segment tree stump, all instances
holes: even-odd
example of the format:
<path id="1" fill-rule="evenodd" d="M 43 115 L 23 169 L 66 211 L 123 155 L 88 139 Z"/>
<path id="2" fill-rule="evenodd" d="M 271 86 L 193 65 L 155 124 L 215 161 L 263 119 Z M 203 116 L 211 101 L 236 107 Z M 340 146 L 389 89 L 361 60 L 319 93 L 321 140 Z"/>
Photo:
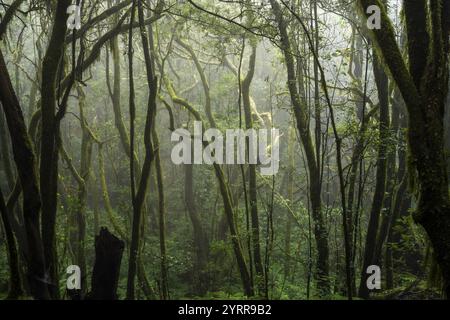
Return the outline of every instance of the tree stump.
<path id="1" fill-rule="evenodd" d="M 91 285 L 91 291 L 86 299 L 90 300 L 117 300 L 117 291 L 121 261 L 125 245 L 125 243 L 109 232 L 107 228 L 101 228 L 99 235 L 95 238 L 95 263 L 92 276 Z"/>

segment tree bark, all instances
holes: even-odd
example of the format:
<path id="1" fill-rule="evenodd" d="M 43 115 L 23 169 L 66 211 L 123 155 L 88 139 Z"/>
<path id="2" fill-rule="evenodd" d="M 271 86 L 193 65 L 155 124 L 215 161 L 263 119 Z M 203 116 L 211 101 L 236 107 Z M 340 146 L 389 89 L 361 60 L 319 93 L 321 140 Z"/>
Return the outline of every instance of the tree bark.
<path id="1" fill-rule="evenodd" d="M 92 287 L 87 299 L 90 300 L 117 300 L 117 290 L 120 272 L 120 266 L 125 245 L 123 241 L 119 239 L 109 232 L 107 228 L 102 228 L 99 234 L 95 239 L 95 264 L 93 270 L 91 285 Z"/>
<path id="2" fill-rule="evenodd" d="M 260 295 L 267 291 L 264 286 L 264 270 L 262 264 L 260 241 L 260 232 L 258 210 L 257 192 L 256 169 L 257 169 L 255 164 L 248 164 L 249 182 L 249 198 L 251 222 L 251 235 L 253 255 L 253 260 L 256 273 L 256 282 Z M 246 76 L 241 82 L 245 123 L 246 130 L 253 129 L 253 117 L 251 108 L 250 91 L 250 87 L 254 76 L 256 63 L 256 45 L 252 45 L 248 71 Z M 250 148 L 250 139 L 247 137 L 246 142 L 247 158 Z"/>
<path id="3" fill-rule="evenodd" d="M 0 101 L 4 111 L 12 143 L 13 154 L 22 188 L 23 192 L 23 212 L 29 252 L 27 264 L 27 278 L 32 296 L 36 299 L 48 299 L 49 297 L 46 281 L 47 277 L 43 250 L 43 245 L 40 233 L 40 213 L 41 203 L 36 170 L 36 162 L 31 141 L 27 133 L 26 127 L 22 111 L 18 100 L 13 89 L 8 71 L 1 50 L 0 51 Z"/>
<path id="4" fill-rule="evenodd" d="M 132 192 L 133 202 L 133 217 L 132 234 L 130 246 L 130 253 L 127 288 L 127 299 L 134 299 L 134 281 L 137 265 L 136 263 L 138 254 L 139 246 L 141 218 L 142 209 L 146 195 L 150 173 L 152 163 L 155 157 L 152 139 L 151 137 L 156 114 L 156 99 L 158 87 L 158 82 L 155 73 L 155 69 L 153 59 L 150 52 L 150 47 L 152 44 L 152 34 L 147 34 L 145 28 L 143 7 L 142 0 L 137 0 L 137 4 L 141 39 L 143 47 L 145 61 L 148 90 L 148 100 L 146 122 L 144 132 L 145 157 L 137 192 Z M 130 92 L 130 103 L 131 123 L 134 127 L 134 93 Z M 134 154 L 134 132 L 130 136 L 130 155 Z M 130 159 L 132 178 L 131 177 L 132 189 L 134 189 L 134 172 L 133 160 Z M 132 70 L 132 60 L 130 60 L 130 84 L 132 84 L 132 79 L 133 75 Z M 130 28 L 130 47 L 131 49 L 132 41 L 132 28 Z M 133 2 L 133 11 L 136 2 Z M 132 126 L 129 131 L 133 132 Z"/>
<path id="5" fill-rule="evenodd" d="M 330 293 L 329 276 L 329 256 L 328 233 L 325 227 L 322 211 L 320 173 L 319 165 L 316 157 L 315 150 L 308 123 L 306 103 L 300 96 L 296 85 L 297 81 L 295 64 L 292 53 L 292 49 L 287 30 L 287 25 L 280 8 L 279 4 L 275 1 L 271 0 L 272 8 L 276 18 L 281 37 L 281 47 L 283 51 L 288 75 L 288 85 L 298 130 L 306 156 L 309 173 L 310 183 L 309 193 L 314 223 L 314 233 L 318 254 L 316 270 L 317 285 L 320 296 L 326 296 Z"/>
<path id="6" fill-rule="evenodd" d="M 49 274 L 49 291 L 52 298 L 59 299 L 59 282 L 57 256 L 56 236 L 55 229 L 56 225 L 57 203 L 58 171 L 58 154 L 57 137 L 59 133 L 60 120 L 56 118 L 58 95 L 57 97 L 58 72 L 64 67 L 62 62 L 65 48 L 64 41 L 67 29 L 67 16 L 66 11 L 71 2 L 70 0 L 62 0 L 57 3 L 51 37 L 43 60 L 42 69 L 41 100 L 41 124 L 42 128 L 41 135 L 40 162 L 40 184 L 42 204 L 42 237 L 46 264 Z"/>
<path id="7" fill-rule="evenodd" d="M 389 135 L 389 101 L 388 78 L 382 68 L 380 59 L 374 53 L 374 72 L 378 93 L 380 108 L 379 130 L 380 134 L 377 159 L 377 167 L 375 188 L 373 198 L 365 244 L 363 267 L 361 271 L 361 278 L 359 290 L 359 296 L 362 298 L 368 298 L 369 294 L 369 290 L 366 282 L 368 277 L 367 268 L 374 262 L 374 258 L 380 216 L 383 206 L 386 188 L 387 158 L 387 147 Z"/>
<path id="8" fill-rule="evenodd" d="M 20 275 L 18 253 L 14 236 L 11 225 L 9 219 L 10 214 L 8 213 L 3 194 L 0 187 L 0 210 L 1 218 L 3 223 L 6 239 L 8 256 L 9 268 L 9 272 L 10 276 L 9 281 L 10 284 L 7 299 L 17 299 L 23 294 Z"/>
<path id="9" fill-rule="evenodd" d="M 412 166 L 415 172 L 409 173 L 416 177 L 417 187 L 419 194 L 417 211 L 414 216 L 416 222 L 423 226 L 430 239 L 444 278 L 444 290 L 450 298 L 450 201 L 448 186 L 448 175 L 444 149 L 444 118 L 445 102 L 448 92 L 448 62 L 450 19 L 450 3 L 446 1 L 432 0 L 426 10 L 407 13 L 408 9 L 413 5 L 412 1 L 404 1 L 408 40 L 409 71 L 396 42 L 395 33 L 385 8 L 378 0 L 359 0 L 362 9 L 364 13 L 369 5 L 378 5 L 381 9 L 381 16 L 382 28 L 373 30 L 373 37 L 383 56 L 390 73 L 397 84 L 405 101 L 409 113 L 408 140 L 411 154 Z M 430 46 L 419 45 L 426 42 L 428 36 Z M 411 21 L 426 21 L 418 25 Z M 430 31 L 424 30 L 423 25 L 429 26 Z"/>
<path id="10" fill-rule="evenodd" d="M 161 296 L 162 300 L 169 300 L 168 275 L 166 240 L 166 219 L 165 198 L 164 193 L 163 170 L 159 150 L 159 139 L 155 128 L 153 128 L 153 139 L 154 145 L 156 149 L 155 154 L 155 162 L 156 176 L 158 193 L 159 227 L 160 248 L 161 260 L 160 266 L 161 270 Z"/>

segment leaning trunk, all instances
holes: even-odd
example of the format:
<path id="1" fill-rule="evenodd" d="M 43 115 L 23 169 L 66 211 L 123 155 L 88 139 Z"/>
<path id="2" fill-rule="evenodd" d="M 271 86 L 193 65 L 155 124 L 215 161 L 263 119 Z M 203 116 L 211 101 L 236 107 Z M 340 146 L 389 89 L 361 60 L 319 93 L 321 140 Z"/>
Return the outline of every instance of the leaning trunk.
<path id="1" fill-rule="evenodd" d="M 57 137 L 59 133 L 59 121 L 56 116 L 57 108 L 57 88 L 58 71 L 63 68 L 63 59 L 67 26 L 66 22 L 67 18 L 66 11 L 71 2 L 70 0 L 60 0 L 57 5 L 52 32 L 47 51 L 43 60 L 42 68 L 41 109 L 41 122 L 42 126 L 41 137 L 40 164 L 40 182 L 42 205 L 42 236 L 44 247 L 46 266 L 49 273 L 49 291 L 53 299 L 59 297 L 59 284 L 55 228 L 56 224 L 57 202 L 58 168 L 58 154 Z"/>
<path id="2" fill-rule="evenodd" d="M 368 298 L 369 292 L 366 281 L 368 276 L 367 269 L 374 261 L 374 255 L 380 216 L 384 201 L 386 186 L 387 158 L 387 151 L 389 120 L 389 104 L 388 79 L 382 68 L 379 58 L 374 55 L 374 71 L 380 105 L 380 122 L 379 126 L 380 134 L 378 154 L 376 178 L 376 184 L 373 199 L 365 245 L 363 267 L 361 271 L 361 280 L 359 290 L 359 296 L 363 298 Z"/>

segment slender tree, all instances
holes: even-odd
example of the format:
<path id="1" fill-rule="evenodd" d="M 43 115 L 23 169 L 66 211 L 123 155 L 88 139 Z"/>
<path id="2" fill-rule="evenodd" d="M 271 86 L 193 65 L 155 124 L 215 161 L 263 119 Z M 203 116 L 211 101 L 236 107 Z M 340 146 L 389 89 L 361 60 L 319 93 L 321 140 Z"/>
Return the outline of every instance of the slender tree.
<path id="1" fill-rule="evenodd" d="M 305 151 L 309 173 L 309 178 L 310 186 L 309 195 L 311 202 L 312 214 L 314 221 L 314 234 L 318 253 L 317 264 L 317 277 L 319 294 L 323 296 L 328 295 L 330 291 L 329 280 L 329 254 L 328 233 L 324 221 L 322 210 L 320 174 L 319 163 L 317 163 L 317 157 L 308 123 L 307 107 L 306 102 L 299 93 L 297 85 L 297 76 L 292 46 L 287 29 L 287 23 L 284 17 L 279 4 L 275 1 L 271 1 L 272 8 L 278 25 L 281 38 L 281 47 L 283 51 L 288 77 L 288 85 L 298 132 L 302 142 L 303 147 Z"/>

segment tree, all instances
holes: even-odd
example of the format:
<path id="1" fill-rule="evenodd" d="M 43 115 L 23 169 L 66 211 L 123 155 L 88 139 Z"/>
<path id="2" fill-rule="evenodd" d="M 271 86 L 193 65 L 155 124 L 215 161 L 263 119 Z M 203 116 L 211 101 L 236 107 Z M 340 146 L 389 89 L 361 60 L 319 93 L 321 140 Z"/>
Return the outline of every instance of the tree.
<path id="1" fill-rule="evenodd" d="M 360 7 L 364 14 L 369 6 L 375 5 L 381 8 L 381 28 L 372 30 L 373 39 L 404 99 L 409 114 L 408 133 L 408 143 L 412 159 L 413 171 L 409 175 L 415 177 L 419 194 L 418 205 L 414 218 L 426 231 L 430 239 L 444 278 L 444 289 L 447 295 L 450 295 L 450 234 L 450 200 L 448 186 L 448 175 L 444 150 L 444 121 L 445 105 L 448 92 L 448 62 L 450 19 L 450 5 L 448 1 L 431 0 L 428 5 L 426 0 L 404 2 L 404 8 L 407 34 L 408 60 L 403 57 L 398 47 L 394 31 L 386 10 L 380 0 L 359 0 Z"/>
<path id="2" fill-rule="evenodd" d="M 41 280 L 46 279 L 46 271 L 43 245 L 40 233 L 40 212 L 41 204 L 39 187 L 36 171 L 36 162 L 35 157 L 30 139 L 27 133 L 25 122 L 19 102 L 13 88 L 3 55 L 0 49 L 0 99 L 9 129 L 14 157 L 23 192 L 23 211 L 29 254 L 27 261 L 27 278 L 32 296 L 37 299 L 48 299 L 49 295 L 46 283 Z"/>
<path id="3" fill-rule="evenodd" d="M 59 134 L 60 122 L 64 116 L 65 110 L 65 106 L 58 104 L 59 98 L 57 88 L 58 75 L 60 71 L 64 69 L 63 57 L 65 46 L 65 40 L 67 28 L 66 17 L 67 8 L 71 4 L 71 0 L 64 0 L 57 3 L 51 37 L 43 61 L 42 69 L 41 100 L 41 120 L 42 126 L 41 135 L 40 158 L 40 185 L 42 205 L 42 236 L 46 266 L 49 273 L 49 291 L 52 298 L 59 298 L 59 292 L 58 283 L 59 283 L 55 229 L 56 225 L 57 203 L 58 175 L 58 151 L 57 138 Z"/>
<path id="4" fill-rule="evenodd" d="M 368 275 L 367 271 L 368 267 L 374 263 L 377 234 L 379 227 L 379 222 L 384 203 L 386 190 L 387 160 L 389 129 L 390 122 L 389 115 L 389 103 L 388 80 L 387 76 L 382 69 L 379 59 L 375 55 L 374 60 L 374 73 L 376 81 L 380 107 L 380 115 L 379 126 L 380 138 L 377 159 L 377 165 L 376 182 L 372 205 L 369 220 L 368 231 L 366 236 L 364 260 L 361 272 L 361 278 L 359 292 L 359 296 L 363 298 L 367 298 L 369 293 L 367 282 Z"/>
<path id="5" fill-rule="evenodd" d="M 132 26 L 134 21 L 134 11 L 137 4 L 140 34 L 144 52 L 148 91 L 148 101 L 144 140 L 146 153 L 137 190 L 135 190 L 134 167 L 134 159 L 130 157 L 131 184 L 133 211 L 133 223 L 130 249 L 130 253 L 127 288 L 127 299 L 134 299 L 134 281 L 137 265 L 137 258 L 139 247 L 139 243 L 142 207 L 145 200 L 152 162 L 155 158 L 154 149 L 152 139 L 152 132 L 155 120 L 156 112 L 156 102 L 158 82 L 155 73 L 155 64 L 150 49 L 153 35 L 146 32 L 144 22 L 144 14 L 142 0 L 133 1 L 131 21 L 130 25 Z M 134 155 L 134 122 L 135 116 L 134 93 L 132 49 L 132 28 L 130 28 L 129 38 L 130 80 L 130 155 Z M 160 0 L 157 11 L 160 11 L 165 2 Z"/>
<path id="6" fill-rule="evenodd" d="M 322 296 L 329 294 L 329 252 L 328 235 L 325 226 L 322 212 L 321 189 L 320 176 L 321 178 L 320 164 L 316 161 L 321 157 L 317 157 L 308 123 L 308 117 L 306 109 L 306 102 L 299 93 L 297 86 L 297 76 L 296 70 L 302 70 L 296 68 L 290 38 L 287 31 L 287 23 L 282 13 L 280 5 L 275 1 L 271 1 L 281 38 L 281 47 L 283 51 L 288 77 L 288 86 L 292 103 L 298 131 L 305 151 L 309 173 L 309 180 L 310 186 L 309 195 L 311 202 L 312 214 L 314 221 L 314 232 L 318 254 L 317 265 L 317 279 L 319 291 Z"/>

